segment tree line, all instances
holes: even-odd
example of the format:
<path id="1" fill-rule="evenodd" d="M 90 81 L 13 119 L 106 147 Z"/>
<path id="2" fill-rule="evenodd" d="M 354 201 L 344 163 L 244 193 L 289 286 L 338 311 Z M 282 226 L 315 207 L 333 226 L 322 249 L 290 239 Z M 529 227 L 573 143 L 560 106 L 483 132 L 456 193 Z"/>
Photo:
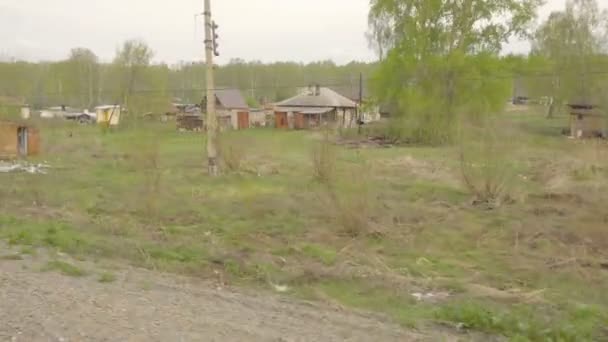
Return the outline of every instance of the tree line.
<path id="1" fill-rule="evenodd" d="M 143 41 L 131 40 L 124 43 L 111 63 L 101 63 L 93 52 L 85 48 L 76 48 L 71 50 L 66 60 L 46 63 L 32 63 L 20 61 L 0 63 L 0 97 L 9 97 L 37 107 L 65 105 L 80 108 L 90 108 L 102 104 L 120 104 L 144 112 L 161 112 L 167 109 L 171 102 L 200 103 L 206 88 L 205 79 L 206 68 L 203 62 L 183 63 L 172 65 L 152 63 L 153 51 Z M 267 64 L 257 61 L 245 61 L 241 59 L 233 59 L 228 64 L 216 66 L 216 88 L 239 88 L 252 108 L 268 102 L 280 101 L 296 94 L 299 88 L 314 84 L 338 87 L 356 92 L 359 86 L 359 75 L 371 76 L 376 66 L 372 63 L 351 62 L 345 65 L 337 65 L 330 60 L 305 64 L 292 62 L 280 62 Z"/>

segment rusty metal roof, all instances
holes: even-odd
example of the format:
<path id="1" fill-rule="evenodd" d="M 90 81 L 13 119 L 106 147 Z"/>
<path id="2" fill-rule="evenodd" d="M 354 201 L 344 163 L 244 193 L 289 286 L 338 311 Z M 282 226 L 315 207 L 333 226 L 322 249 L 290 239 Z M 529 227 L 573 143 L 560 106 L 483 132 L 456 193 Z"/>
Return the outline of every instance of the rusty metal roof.
<path id="1" fill-rule="evenodd" d="M 319 92 L 319 96 L 314 94 L 314 89 L 309 93 L 304 93 L 278 103 L 275 105 L 281 107 L 322 107 L 345 108 L 355 108 L 357 107 L 356 103 L 349 99 L 328 88 L 322 87 Z"/>

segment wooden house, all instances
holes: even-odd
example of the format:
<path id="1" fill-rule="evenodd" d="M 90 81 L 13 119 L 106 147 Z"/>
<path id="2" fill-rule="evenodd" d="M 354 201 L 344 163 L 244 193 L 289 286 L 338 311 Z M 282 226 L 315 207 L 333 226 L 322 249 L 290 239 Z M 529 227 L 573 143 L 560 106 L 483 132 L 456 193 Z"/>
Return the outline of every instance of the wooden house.
<path id="1" fill-rule="evenodd" d="M 275 109 L 275 127 L 287 129 L 309 129 L 324 126 L 339 128 L 346 128 L 356 126 L 356 122 L 357 104 L 353 101 L 328 88 L 316 86 L 301 94 L 276 104 Z"/>
<path id="2" fill-rule="evenodd" d="M 38 129 L 35 128 L 29 125 L 11 121 L 0 121 L 0 158 L 4 158 L 8 159 L 15 158 L 23 158 L 29 156 L 40 154 L 40 137 Z"/>

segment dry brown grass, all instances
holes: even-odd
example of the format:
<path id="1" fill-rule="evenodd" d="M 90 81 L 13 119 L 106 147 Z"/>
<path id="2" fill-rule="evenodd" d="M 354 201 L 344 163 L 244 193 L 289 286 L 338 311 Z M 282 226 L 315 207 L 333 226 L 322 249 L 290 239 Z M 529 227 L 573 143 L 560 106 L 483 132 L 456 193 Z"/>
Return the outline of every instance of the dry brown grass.
<path id="1" fill-rule="evenodd" d="M 313 179 L 321 184 L 328 186 L 332 186 L 336 179 L 336 149 L 332 143 L 329 130 L 325 130 L 323 137 L 313 148 L 312 153 L 312 171 Z"/>
<path id="2" fill-rule="evenodd" d="M 374 198 L 370 181 L 369 168 L 364 161 L 360 161 L 349 170 L 346 174 L 342 173 L 341 176 L 346 178 L 338 179 L 334 169 L 335 162 L 332 158 L 332 161 L 327 163 L 332 166 L 325 165 L 322 172 L 323 178 L 314 177 L 322 185 L 322 190 L 321 197 L 326 205 L 324 206 L 330 219 L 339 228 L 336 233 L 351 238 L 355 238 L 367 235 L 373 233 L 371 218 L 373 215 L 373 208 Z"/>
<path id="3" fill-rule="evenodd" d="M 137 177 L 139 192 L 136 203 L 129 203 L 135 208 L 140 211 L 147 221 L 146 225 L 150 225 L 157 228 L 160 223 L 160 213 L 162 209 L 164 195 L 161 159 L 160 150 L 161 147 L 158 139 L 153 132 L 143 130 L 136 135 L 128 150 L 124 151 L 125 155 L 117 160 L 118 156 L 113 156 L 116 163 L 123 163 L 127 164 L 129 169 L 137 173 Z"/>
<path id="4" fill-rule="evenodd" d="M 219 149 L 221 158 L 222 168 L 224 170 L 227 172 L 239 172 L 243 169 L 246 156 L 246 150 L 245 146 L 246 142 L 241 139 L 232 136 L 228 137 L 222 137 L 220 140 L 220 145 Z"/>
<path id="5" fill-rule="evenodd" d="M 462 125 L 458 159 L 460 166 L 461 178 L 464 185 L 474 197 L 475 203 L 488 204 L 493 206 L 512 201 L 515 196 L 514 182 L 517 176 L 517 172 L 513 160 L 517 148 L 515 144 L 517 137 L 513 135 L 514 132 L 494 118 L 489 118 L 480 123 L 466 123 Z"/>

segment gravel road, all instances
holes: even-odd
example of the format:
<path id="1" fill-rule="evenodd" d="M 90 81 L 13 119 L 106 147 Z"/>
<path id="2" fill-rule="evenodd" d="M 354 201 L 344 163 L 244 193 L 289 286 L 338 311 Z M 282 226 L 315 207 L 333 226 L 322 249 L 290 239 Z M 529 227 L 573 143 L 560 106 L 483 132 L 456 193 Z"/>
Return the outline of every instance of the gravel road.
<path id="1" fill-rule="evenodd" d="M 406 341 L 429 340 L 429 337 L 410 332 L 377 315 L 354 312 L 328 306 L 297 301 L 270 293 L 260 293 L 249 290 L 220 289 L 211 282 L 131 268 L 112 271 L 117 279 L 110 283 L 98 282 L 99 270 L 91 270 L 94 265 L 59 257 L 88 270 L 90 275 L 83 277 L 72 277 L 53 272 L 40 271 L 51 258 L 40 253 L 35 256 L 24 256 L 22 260 L 12 260 L 15 250 L 0 243 L 0 341 L 251 341 Z"/>

